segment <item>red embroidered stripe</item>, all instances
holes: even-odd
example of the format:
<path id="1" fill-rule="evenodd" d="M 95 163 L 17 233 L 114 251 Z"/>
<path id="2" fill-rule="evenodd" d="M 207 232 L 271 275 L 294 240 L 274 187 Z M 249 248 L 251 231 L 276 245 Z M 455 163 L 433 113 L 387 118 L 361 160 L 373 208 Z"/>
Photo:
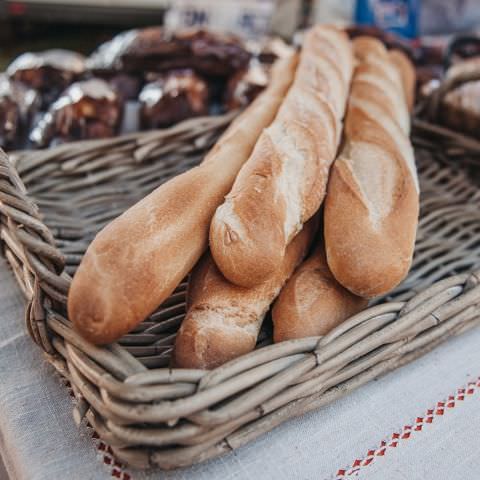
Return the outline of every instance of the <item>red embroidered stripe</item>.
<path id="1" fill-rule="evenodd" d="M 457 402 L 465 400 L 465 395 L 473 395 L 479 392 L 480 388 L 480 377 L 474 382 L 469 382 L 466 388 L 462 388 L 458 389 L 455 395 L 451 395 L 444 401 L 440 401 L 432 408 L 427 410 L 425 414 L 416 418 L 412 425 L 405 425 L 399 432 L 395 432 L 386 440 L 382 441 L 376 449 L 368 450 L 367 454 L 361 459 L 355 459 L 351 466 L 339 469 L 336 474 L 336 480 L 343 480 L 348 477 L 356 476 L 360 470 L 376 461 L 377 457 L 384 457 L 389 448 L 396 448 L 402 440 L 407 440 L 416 434 L 414 433 L 421 431 L 434 421 L 435 417 L 446 415 L 446 410 L 457 407 Z"/>

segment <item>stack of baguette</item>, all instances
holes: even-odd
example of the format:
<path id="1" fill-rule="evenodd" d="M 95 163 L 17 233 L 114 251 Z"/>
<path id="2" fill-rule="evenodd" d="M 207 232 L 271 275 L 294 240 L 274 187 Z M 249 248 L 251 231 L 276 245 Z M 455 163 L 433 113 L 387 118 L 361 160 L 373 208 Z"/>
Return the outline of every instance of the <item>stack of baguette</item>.
<path id="1" fill-rule="evenodd" d="M 409 139 L 409 111 L 413 104 L 415 76 L 411 62 L 399 51 L 389 51 L 376 39 L 361 36 L 350 42 L 344 32 L 331 26 L 314 26 L 305 36 L 301 52 L 276 62 L 269 87 L 238 117 L 199 166 L 167 182 L 107 226 L 92 242 L 73 280 L 67 310 L 76 330 L 95 344 L 111 343 L 135 327 L 157 308 L 193 268 L 189 284 L 186 315 L 176 338 L 174 362 L 177 367 L 211 369 L 254 349 L 264 316 L 271 310 L 275 342 L 310 336 L 323 335 L 368 305 L 368 299 L 389 292 L 407 275 L 412 259 L 419 210 L 418 185 L 412 148 Z"/>

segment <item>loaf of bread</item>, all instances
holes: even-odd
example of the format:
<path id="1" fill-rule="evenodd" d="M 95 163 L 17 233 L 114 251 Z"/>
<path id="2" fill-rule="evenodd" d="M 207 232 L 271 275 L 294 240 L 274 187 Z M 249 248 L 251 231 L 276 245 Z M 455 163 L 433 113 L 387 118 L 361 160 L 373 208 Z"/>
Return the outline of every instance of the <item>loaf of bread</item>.
<path id="1" fill-rule="evenodd" d="M 274 328 L 274 341 L 279 342 L 299 338 L 324 335 L 341 323 L 367 306 L 368 300 L 353 294 L 338 283 L 332 274 L 327 264 L 323 242 L 319 242 L 313 253 L 299 266 L 283 288 L 272 309 L 272 316 Z"/>
<path id="2" fill-rule="evenodd" d="M 89 247 L 73 279 L 68 298 L 68 312 L 75 329 L 86 338 L 96 344 L 104 344 L 114 341 L 133 328 L 155 310 L 172 292 L 193 267 L 207 248 L 209 225 L 216 209 L 230 189 L 241 166 L 248 158 L 262 130 L 271 123 L 292 81 L 297 61 L 295 55 L 281 60 L 274 66 L 270 84 L 248 109 L 237 118 L 206 157 L 202 164 L 162 185 L 115 220 L 99 233 Z"/>
<path id="3" fill-rule="evenodd" d="M 340 153 L 331 171 L 324 211 L 324 234 L 328 264 L 335 278 L 345 287 L 357 295 L 369 298 L 384 294 L 394 288 L 407 274 L 411 264 L 415 240 L 419 209 L 419 191 L 413 151 L 408 137 L 409 127 L 409 117 L 406 98 L 399 73 L 382 44 L 375 39 L 360 37 L 353 41 L 358 64 L 354 74 L 345 123 L 344 139 Z"/>
<path id="4" fill-rule="evenodd" d="M 175 367 L 211 369 L 237 357 L 252 351 L 255 347 L 262 322 L 271 304 L 280 291 L 283 285 L 306 254 L 314 236 L 317 225 L 317 216 L 314 216 L 287 247 L 286 253 L 276 270 L 266 281 L 252 288 L 245 288 L 234 285 L 221 274 L 213 261 L 210 254 L 206 254 L 195 268 L 190 279 L 188 299 L 189 309 L 176 338 L 175 349 Z"/>
<path id="5" fill-rule="evenodd" d="M 333 27 L 317 26 L 306 33 L 294 81 L 273 123 L 261 135 L 251 156 L 241 170 L 225 202 L 218 208 L 212 221 L 210 232 L 210 246 L 213 258 L 225 277 L 239 286 L 250 287 L 260 284 L 272 274 L 281 262 L 287 246 L 303 225 L 318 209 L 325 195 L 329 169 L 336 154 L 353 65 L 351 46 L 345 33 Z"/>

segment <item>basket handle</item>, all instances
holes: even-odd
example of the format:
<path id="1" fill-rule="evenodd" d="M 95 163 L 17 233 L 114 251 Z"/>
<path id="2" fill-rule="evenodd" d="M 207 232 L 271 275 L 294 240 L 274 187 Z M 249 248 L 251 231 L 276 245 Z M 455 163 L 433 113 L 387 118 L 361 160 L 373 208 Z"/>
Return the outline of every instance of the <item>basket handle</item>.
<path id="1" fill-rule="evenodd" d="M 445 50 L 443 57 L 443 64 L 445 71 L 450 67 L 452 62 L 452 58 L 455 53 L 462 48 L 467 45 L 473 45 L 477 46 L 480 53 L 480 37 L 475 35 L 460 35 L 453 38 L 448 44 Z"/>
<path id="2" fill-rule="evenodd" d="M 444 78 L 439 87 L 432 92 L 427 99 L 425 109 L 427 119 L 433 122 L 436 118 L 442 101 L 448 93 L 461 85 L 470 82 L 480 80 L 480 66 L 477 70 L 471 71 L 465 71 L 453 76 Z"/>
<path id="3" fill-rule="evenodd" d="M 65 263 L 64 255 L 56 247 L 54 238 L 47 226 L 43 223 L 37 205 L 28 197 L 26 188 L 6 154 L 0 148 L 0 247 L 5 247 L 5 254 L 28 301 L 26 312 L 26 318 L 27 328 L 31 336 L 47 353 L 54 354 L 45 323 L 45 308 L 43 299 L 44 295 L 62 301 L 66 298 L 69 282 L 62 274 Z"/>

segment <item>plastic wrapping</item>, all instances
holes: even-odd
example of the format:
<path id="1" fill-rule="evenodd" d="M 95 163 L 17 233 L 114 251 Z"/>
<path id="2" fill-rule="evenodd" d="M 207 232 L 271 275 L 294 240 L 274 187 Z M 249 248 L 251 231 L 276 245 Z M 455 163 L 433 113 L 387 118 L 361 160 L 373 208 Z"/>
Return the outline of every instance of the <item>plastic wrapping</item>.
<path id="1" fill-rule="evenodd" d="M 214 115 L 249 104 L 267 84 L 269 66 L 277 58 L 291 52 L 292 48 L 278 37 L 244 42 L 236 36 L 198 29 L 191 29 L 172 32 L 162 27 L 151 27 L 123 32 L 101 46 L 86 60 L 82 55 L 66 50 L 51 50 L 20 55 L 8 67 L 7 75 L 11 82 L 37 92 L 37 107 L 27 122 L 20 121 L 16 103 L 7 94 L 0 98 L 0 119 L 3 123 L 2 137 L 17 148 L 39 148 L 79 139 L 100 138 L 141 130 L 166 127 L 188 118 L 200 115 Z"/>
<path id="2" fill-rule="evenodd" d="M 166 127 L 187 118 L 208 114 L 209 108 L 209 87 L 207 83 L 190 69 L 171 71 L 165 74 L 158 75 L 156 80 L 145 85 L 139 95 L 140 107 L 140 124 L 142 129 L 150 129 Z"/>
<path id="3" fill-rule="evenodd" d="M 0 75 L 0 147 L 7 149 L 18 146 L 22 136 L 35 112 L 39 106 L 39 99 L 37 93 L 21 84 L 10 80 L 4 75 Z"/>
<path id="4" fill-rule="evenodd" d="M 108 79 L 108 83 L 115 91 L 120 97 L 123 101 L 132 100 L 136 100 L 142 87 L 143 79 L 138 75 L 133 75 L 125 73 L 116 73 Z"/>
<path id="5" fill-rule="evenodd" d="M 209 32 L 202 30 L 187 30 L 175 33 L 169 32 L 161 27 L 150 27 L 146 29 L 125 31 L 102 45 L 88 58 L 87 63 L 88 68 L 95 72 L 121 71 L 128 72 L 137 72 L 148 71 L 157 72 L 174 69 L 191 68 L 200 73 L 211 76 L 228 76 L 240 69 L 244 69 L 250 58 L 250 53 L 245 49 L 241 40 L 234 36 Z"/>
<path id="6" fill-rule="evenodd" d="M 8 77 L 40 92 L 42 96 L 42 101 L 44 108 L 51 102 L 70 84 L 84 74 L 85 70 L 85 58 L 80 54 L 72 51 L 59 49 L 54 49 L 42 52 L 30 53 L 25 53 L 16 58 L 7 68 L 7 73 Z"/>
<path id="7" fill-rule="evenodd" d="M 30 134 L 30 140 L 36 147 L 44 147 L 52 144 L 82 139 L 107 138 L 116 135 L 121 123 L 123 107 L 120 97 L 104 80 L 94 78 L 86 81 L 73 83 L 51 106 L 48 111 L 44 114 Z"/>

